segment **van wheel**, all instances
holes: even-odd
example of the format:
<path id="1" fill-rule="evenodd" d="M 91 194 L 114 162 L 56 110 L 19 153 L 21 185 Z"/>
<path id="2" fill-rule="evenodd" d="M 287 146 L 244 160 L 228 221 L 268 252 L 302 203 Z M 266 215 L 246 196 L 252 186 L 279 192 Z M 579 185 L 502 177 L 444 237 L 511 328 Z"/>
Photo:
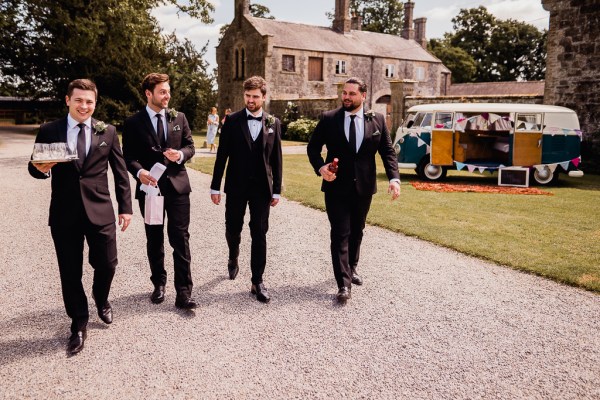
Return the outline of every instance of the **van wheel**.
<path id="1" fill-rule="evenodd" d="M 418 165 L 415 171 L 420 178 L 424 180 L 430 181 L 434 181 L 441 180 L 445 178 L 447 173 L 447 168 L 440 166 L 432 165 L 428 159 L 423 159 Z"/>
<path id="2" fill-rule="evenodd" d="M 534 168 L 533 171 L 533 177 L 536 183 L 540 185 L 546 185 L 555 184 L 558 180 L 559 173 L 557 171 L 553 172 L 547 167 L 546 167 L 540 171 Z"/>

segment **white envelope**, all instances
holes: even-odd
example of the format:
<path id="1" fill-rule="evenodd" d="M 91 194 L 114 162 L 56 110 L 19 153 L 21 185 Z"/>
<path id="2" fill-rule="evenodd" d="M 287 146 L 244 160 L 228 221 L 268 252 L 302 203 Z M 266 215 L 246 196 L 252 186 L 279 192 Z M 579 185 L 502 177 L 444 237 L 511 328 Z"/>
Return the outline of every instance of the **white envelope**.
<path id="1" fill-rule="evenodd" d="M 153 167 L 152 167 L 150 171 L 150 175 L 158 181 L 166 169 L 165 165 L 159 163 L 155 163 Z M 159 195 L 160 191 L 158 187 L 151 186 L 142 184 L 139 189 L 143 191 L 150 195 L 155 195 L 153 196 Z"/>

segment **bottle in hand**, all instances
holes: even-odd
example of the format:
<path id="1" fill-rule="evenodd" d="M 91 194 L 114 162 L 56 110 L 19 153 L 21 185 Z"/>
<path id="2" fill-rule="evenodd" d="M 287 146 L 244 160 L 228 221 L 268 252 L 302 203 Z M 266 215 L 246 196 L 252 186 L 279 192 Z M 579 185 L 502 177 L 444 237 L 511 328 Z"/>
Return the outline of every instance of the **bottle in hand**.
<path id="1" fill-rule="evenodd" d="M 334 158 L 332 162 L 329 164 L 328 169 L 329 171 L 333 173 L 337 173 L 338 169 L 338 158 Z"/>

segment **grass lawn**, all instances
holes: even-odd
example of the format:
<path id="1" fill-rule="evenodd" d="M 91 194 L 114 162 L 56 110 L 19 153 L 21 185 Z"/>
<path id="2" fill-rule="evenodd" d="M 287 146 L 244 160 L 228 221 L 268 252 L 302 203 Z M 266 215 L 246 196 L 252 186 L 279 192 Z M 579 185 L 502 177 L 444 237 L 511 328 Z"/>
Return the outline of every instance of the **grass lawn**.
<path id="1" fill-rule="evenodd" d="M 600 193 L 600 175 L 587 175 L 582 178 L 570 178 L 562 174 L 556 187 L 541 187 L 553 196 L 473 193 L 443 193 L 415 190 L 409 182 L 418 179 L 413 170 L 401 170 L 402 190 L 400 198 L 392 203 L 387 192 L 387 180 L 380 161 L 378 167 L 378 192 L 374 197 L 367 222 L 393 231 L 420 238 L 461 252 L 589 290 L 600 292 L 600 209 L 597 205 Z M 320 180 L 314 173 L 305 155 L 284 155 L 284 197 L 314 208 L 324 209 L 323 195 L 320 191 Z M 493 185 L 497 184 L 497 175 L 449 171 L 446 182 L 459 183 L 487 183 Z M 214 158 L 196 158 L 190 166 L 206 173 L 212 173 Z"/>

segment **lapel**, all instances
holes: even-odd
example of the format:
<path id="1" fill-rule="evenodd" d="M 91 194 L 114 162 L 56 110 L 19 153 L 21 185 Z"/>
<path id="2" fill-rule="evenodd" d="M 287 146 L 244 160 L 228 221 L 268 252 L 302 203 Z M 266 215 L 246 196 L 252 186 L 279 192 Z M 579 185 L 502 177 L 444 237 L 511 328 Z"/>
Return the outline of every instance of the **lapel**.
<path id="1" fill-rule="evenodd" d="M 373 133 L 376 129 L 375 119 L 374 115 L 372 118 L 367 118 L 363 113 L 364 125 L 364 135 L 363 140 L 360 147 L 359 148 L 359 152 L 364 148 L 368 147 L 363 145 L 368 141 L 370 141 Z"/>
<path id="2" fill-rule="evenodd" d="M 174 122 L 175 118 L 171 118 L 168 113 L 169 112 L 165 111 L 165 118 L 167 119 L 167 123 L 166 140 L 167 148 L 174 148 L 171 144 L 171 134 L 173 131 Z"/>
<path id="3" fill-rule="evenodd" d="M 346 137 L 344 125 L 345 119 L 345 112 L 343 108 L 340 108 L 338 112 L 335 116 L 336 123 L 338 127 L 338 132 L 341 132 L 341 140 L 345 142 L 349 149 L 355 152 L 355 150 L 351 149 L 349 141 L 350 140 Z"/>
<path id="4" fill-rule="evenodd" d="M 65 118 L 60 120 L 59 124 L 57 125 L 58 131 L 58 142 L 62 142 L 67 143 L 67 137 L 68 121 L 66 116 Z"/>
<path id="5" fill-rule="evenodd" d="M 160 146 L 160 143 L 157 137 L 156 131 L 153 125 L 149 115 L 146 109 L 147 108 L 145 108 L 140 111 L 140 117 L 146 127 L 146 130 L 151 137 L 156 146 Z"/>
<path id="6" fill-rule="evenodd" d="M 94 155 L 97 148 L 99 146 L 101 134 L 96 134 L 96 131 L 94 127 L 97 122 L 98 121 L 92 118 L 91 122 L 90 145 L 89 149 L 81 169 L 85 169 L 88 164 L 89 164 L 90 160 Z"/>
<path id="7" fill-rule="evenodd" d="M 248 121 L 246 117 L 246 113 L 245 108 L 240 114 L 239 122 L 241 127 L 241 131 L 247 143 L 249 148 L 251 149 L 252 145 L 252 139 L 250 131 L 248 125 Z"/>
<path id="8" fill-rule="evenodd" d="M 262 134 L 263 132 L 262 139 L 263 150 L 266 146 L 266 144 L 268 137 L 269 134 L 268 129 L 266 126 L 266 120 L 268 116 L 268 115 L 263 109 L 262 120 Z"/>

